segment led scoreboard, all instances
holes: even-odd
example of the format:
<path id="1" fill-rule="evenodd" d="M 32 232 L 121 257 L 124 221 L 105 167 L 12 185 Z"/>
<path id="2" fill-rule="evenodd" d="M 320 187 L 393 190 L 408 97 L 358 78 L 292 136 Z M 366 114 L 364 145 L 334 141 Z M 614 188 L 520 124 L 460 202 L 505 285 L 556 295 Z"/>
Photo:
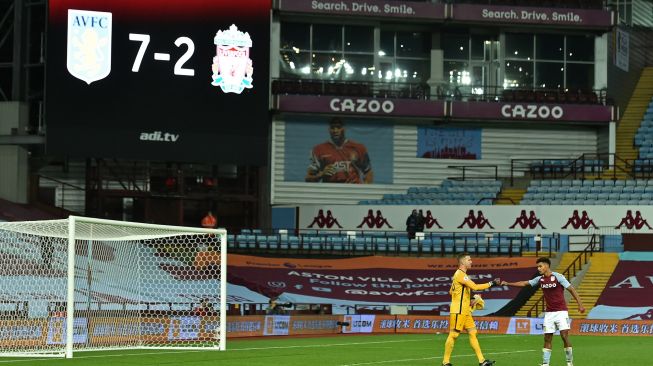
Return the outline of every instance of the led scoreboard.
<path id="1" fill-rule="evenodd" d="M 47 39 L 45 114 L 47 131 L 46 147 L 49 154 L 72 157 L 99 157 L 156 160 L 219 162 L 266 164 L 269 123 L 269 92 L 270 0 L 50 0 Z"/>

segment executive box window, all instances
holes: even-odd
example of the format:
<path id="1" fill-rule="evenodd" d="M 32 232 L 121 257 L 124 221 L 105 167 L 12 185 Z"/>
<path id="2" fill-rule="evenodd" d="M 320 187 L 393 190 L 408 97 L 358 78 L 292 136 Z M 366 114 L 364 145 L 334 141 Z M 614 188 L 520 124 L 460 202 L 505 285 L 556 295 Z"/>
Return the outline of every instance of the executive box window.
<path id="1" fill-rule="evenodd" d="M 443 70 L 443 79 L 449 86 L 442 86 L 450 93 L 474 94 L 481 95 L 488 93 L 494 93 L 494 87 L 498 85 L 497 77 L 500 68 L 499 53 L 501 49 L 497 34 L 472 34 L 451 32 L 441 34 L 441 41 L 444 61 Z"/>
<path id="2" fill-rule="evenodd" d="M 505 79 L 511 81 L 504 86 L 507 88 L 531 88 L 533 84 L 534 80 L 534 72 L 533 68 L 534 66 L 532 62 L 524 61 L 506 61 L 505 66 Z"/>
<path id="3" fill-rule="evenodd" d="M 280 77 L 285 78 L 386 82 L 399 83 L 414 83 L 425 82 L 430 77 L 430 33 L 406 31 L 378 30 L 380 37 L 375 43 L 375 27 L 371 26 L 338 25 L 333 24 L 281 23 L 280 60 Z"/>
<path id="4" fill-rule="evenodd" d="M 376 74 L 376 80 L 381 81 L 407 83 L 417 83 L 427 81 L 430 75 L 430 49 L 431 38 L 429 33 L 402 31 L 382 30 L 380 33 L 380 47 L 378 51 L 379 68 Z"/>
<path id="5" fill-rule="evenodd" d="M 564 63 L 558 62 L 535 62 L 536 81 L 536 85 L 538 88 L 553 89 L 565 88 L 564 79 Z"/>
<path id="6" fill-rule="evenodd" d="M 518 59 L 532 60 L 534 56 L 533 54 L 534 46 L 534 38 L 532 34 L 512 34 L 508 33 L 505 37 L 505 48 L 506 52 L 505 57 L 507 58 L 520 60 Z"/>
<path id="7" fill-rule="evenodd" d="M 578 90 L 592 90 L 594 83 L 594 35 L 527 34 L 517 33 L 506 33 L 505 38 L 504 80 L 503 84 L 504 88 L 534 88 Z"/>
<path id="8" fill-rule="evenodd" d="M 573 90 L 582 89 L 587 89 L 587 85 L 594 85 L 594 65 L 567 63 L 567 76 L 566 85 L 568 89 Z"/>
<path id="9" fill-rule="evenodd" d="M 536 56 L 535 56 L 537 60 L 564 60 L 564 36 L 560 35 L 537 35 L 536 38 Z"/>
<path id="10" fill-rule="evenodd" d="M 469 60 L 469 35 L 465 34 L 447 34 L 442 37 L 442 44 L 443 56 L 445 60 Z"/>
<path id="11" fill-rule="evenodd" d="M 344 30 L 346 34 L 344 38 L 346 42 L 344 47 L 346 52 L 354 52 L 358 53 L 362 52 L 369 53 L 374 53 L 374 30 L 372 27 L 356 26 L 345 26 Z"/>
<path id="12" fill-rule="evenodd" d="M 594 48 L 595 41 L 593 36 L 567 36 L 566 43 L 567 50 L 566 53 L 566 57 L 567 61 L 571 61 L 594 62 L 595 59 Z"/>
<path id="13" fill-rule="evenodd" d="M 326 24 L 290 23 L 282 23 L 281 27 L 280 74 L 282 78 L 292 78 L 359 81 L 364 80 L 372 80 L 374 76 L 374 27 Z"/>

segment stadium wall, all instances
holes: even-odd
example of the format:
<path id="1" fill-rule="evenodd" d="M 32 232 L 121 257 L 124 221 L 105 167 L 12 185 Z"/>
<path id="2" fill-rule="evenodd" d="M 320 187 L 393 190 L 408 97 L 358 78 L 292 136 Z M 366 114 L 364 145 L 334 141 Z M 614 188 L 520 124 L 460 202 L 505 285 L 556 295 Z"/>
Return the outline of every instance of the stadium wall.
<path id="1" fill-rule="evenodd" d="M 500 176 L 510 176 L 510 159 L 565 159 L 576 158 L 585 153 L 594 154 L 606 148 L 605 140 L 595 127 L 575 125 L 564 125 L 546 126 L 545 124 L 521 126 L 506 124 L 488 124 L 484 126 L 470 123 L 444 124 L 437 127 L 481 129 L 481 160 L 431 159 L 417 157 L 418 141 L 418 128 L 422 126 L 431 126 L 431 124 L 409 124 L 399 121 L 382 121 L 388 125 L 376 128 L 387 129 L 393 135 L 392 146 L 383 151 L 391 160 L 392 170 L 390 179 L 384 183 L 364 184 L 307 183 L 299 181 L 287 181 L 287 152 L 292 141 L 287 140 L 288 123 L 284 120 L 274 120 L 272 128 L 272 195 L 271 204 L 276 205 L 287 205 L 328 203 L 355 204 L 361 200 L 378 199 L 385 193 L 404 193 L 409 186 L 430 186 L 439 184 L 444 178 L 461 176 L 460 170 L 448 168 L 449 166 L 462 165 L 471 167 L 479 165 L 497 165 Z M 314 122 L 324 124 L 320 137 L 321 142 L 328 140 L 327 125 L 327 117 Z M 369 153 L 376 182 L 380 159 Z M 304 155 L 299 158 L 306 162 L 300 168 L 305 175 L 311 148 L 307 148 Z M 468 174 L 485 175 L 494 174 L 493 170 L 483 169 Z M 345 119 L 345 124 L 363 120 Z"/>

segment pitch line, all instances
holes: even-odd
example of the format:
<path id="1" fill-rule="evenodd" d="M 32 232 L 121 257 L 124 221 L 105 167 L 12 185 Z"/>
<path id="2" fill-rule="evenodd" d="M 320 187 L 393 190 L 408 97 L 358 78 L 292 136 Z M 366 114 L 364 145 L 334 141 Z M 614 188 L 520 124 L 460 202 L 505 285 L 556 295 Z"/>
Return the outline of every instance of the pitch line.
<path id="1" fill-rule="evenodd" d="M 284 346 L 258 347 L 227 349 L 226 352 L 250 351 L 259 350 L 293 349 L 310 348 L 321 348 L 347 346 L 359 346 L 381 344 L 403 343 L 416 342 L 432 342 L 433 338 L 425 339 L 399 340 L 382 341 L 362 342 L 339 343 L 329 344 L 298 345 Z M 76 356 L 72 359 L 89 359 L 102 358 L 117 357 L 158 355 L 167 354 L 178 354 L 204 352 L 220 352 L 218 351 L 203 349 L 196 349 L 198 350 L 167 351 L 132 353 L 122 353 L 98 355 Z M 51 361 L 56 358 L 48 357 L 50 358 L 30 358 L 11 360 L 0 360 L 0 364 L 7 363 L 35 362 L 38 361 Z M 493 336 L 486 336 L 482 339 L 497 338 L 505 337 L 504 335 L 497 335 Z M 341 365 L 346 366 L 366 365 L 367 364 Z M 111 351 L 110 349 L 105 351 Z"/>
<path id="2" fill-rule="evenodd" d="M 404 362 L 422 361 L 442 359 L 444 357 L 440 356 L 438 357 L 434 357 L 418 358 L 408 359 L 388 360 L 372 362 L 363 363 L 347 364 L 343 364 L 339 366 L 357 366 L 374 365 L 395 363 Z M 522 350 L 520 351 L 498 352 L 486 353 L 483 354 L 490 355 L 495 355 L 519 353 L 535 352 L 539 350 Z M 468 357 L 477 356 L 474 354 L 469 354 L 463 355 L 452 356 L 452 358 L 464 357 Z"/>

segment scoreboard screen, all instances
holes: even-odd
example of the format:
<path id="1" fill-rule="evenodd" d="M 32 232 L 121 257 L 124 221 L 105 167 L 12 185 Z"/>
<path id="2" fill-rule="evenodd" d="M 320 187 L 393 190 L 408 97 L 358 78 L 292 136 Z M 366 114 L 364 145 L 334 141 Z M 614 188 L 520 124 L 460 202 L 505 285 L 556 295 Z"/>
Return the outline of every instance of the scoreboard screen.
<path id="1" fill-rule="evenodd" d="M 266 164 L 269 123 L 269 90 L 270 0 L 110 0 L 49 0 L 47 42 L 45 114 L 47 130 L 47 152 L 54 155 L 69 157 L 95 157 L 175 161 L 256 164 Z"/>

